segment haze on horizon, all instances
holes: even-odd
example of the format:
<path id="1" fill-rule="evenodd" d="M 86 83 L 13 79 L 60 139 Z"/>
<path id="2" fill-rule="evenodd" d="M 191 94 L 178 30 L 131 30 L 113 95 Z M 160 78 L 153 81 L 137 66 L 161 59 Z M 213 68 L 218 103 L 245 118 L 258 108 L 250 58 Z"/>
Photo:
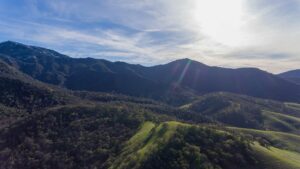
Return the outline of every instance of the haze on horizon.
<path id="1" fill-rule="evenodd" d="M 74 57 L 90 57 L 107 59 L 113 61 L 117 60 L 146 65 L 152 65 L 159 64 L 182 58 L 188 58 L 202 62 L 209 65 L 228 67 L 257 67 L 275 73 L 281 72 L 293 69 L 299 69 L 300 61 L 300 20 L 300 0 L 219 0 L 142 0 L 138 1 L 130 0 L 92 0 L 88 1 L 74 0 L 0 0 L 0 41 L 10 40 L 28 44 L 50 48 Z"/>

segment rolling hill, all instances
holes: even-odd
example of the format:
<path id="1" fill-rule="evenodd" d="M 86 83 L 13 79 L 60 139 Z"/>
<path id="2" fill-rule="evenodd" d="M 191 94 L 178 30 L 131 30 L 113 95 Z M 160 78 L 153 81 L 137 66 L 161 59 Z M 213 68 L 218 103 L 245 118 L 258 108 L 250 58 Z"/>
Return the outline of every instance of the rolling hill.
<path id="1" fill-rule="evenodd" d="M 239 95 L 230 93 L 222 92 L 217 93 L 213 93 L 202 96 L 197 100 L 196 100 L 191 103 L 181 106 L 182 109 L 187 110 L 193 111 L 205 116 L 211 117 L 211 118 L 228 125 L 245 128 L 249 128 L 265 130 L 282 131 L 291 133 L 300 134 L 300 110 L 294 107 L 298 104 L 285 104 L 280 102 L 269 100 L 260 99 L 243 95 Z"/>

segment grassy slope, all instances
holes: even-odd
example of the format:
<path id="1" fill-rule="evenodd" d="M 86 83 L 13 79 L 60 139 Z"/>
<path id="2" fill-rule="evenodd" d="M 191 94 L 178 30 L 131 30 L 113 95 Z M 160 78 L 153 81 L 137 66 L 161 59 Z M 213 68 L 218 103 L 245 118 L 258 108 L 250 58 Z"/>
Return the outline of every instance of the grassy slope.
<path id="1" fill-rule="evenodd" d="M 151 122 L 145 122 L 141 127 L 137 133 L 127 142 L 126 146 L 121 154 L 114 162 L 110 168 L 111 169 L 134 168 L 138 168 L 143 160 L 147 159 L 148 156 L 154 153 L 158 150 L 160 146 L 165 146 L 171 138 L 175 132 L 178 126 L 186 126 L 187 124 L 176 122 L 167 122 L 157 125 Z"/>
<path id="2" fill-rule="evenodd" d="M 176 122 L 167 122 L 157 125 L 151 122 L 145 122 L 140 128 L 138 132 L 128 141 L 122 153 L 117 158 L 109 169 L 139 168 L 141 163 L 145 161 L 149 156 L 156 153 L 159 149 L 161 147 L 167 144 L 172 137 L 178 127 L 187 126 L 187 124 L 180 123 Z M 280 132 L 268 131 L 255 130 L 251 129 L 231 128 L 233 131 L 237 131 L 252 135 L 256 137 L 263 137 L 269 140 L 273 143 L 275 147 L 271 147 L 267 148 L 260 146 L 258 143 L 254 143 L 252 147 L 254 151 L 256 157 L 260 160 L 262 165 L 267 169 L 295 169 L 300 168 L 300 136 Z"/>
<path id="3" fill-rule="evenodd" d="M 300 118 L 294 117 L 289 115 L 273 112 L 267 111 L 263 111 L 264 121 L 264 125 L 266 129 L 269 129 L 274 130 L 287 132 L 296 134 L 300 134 Z"/>
<path id="4" fill-rule="evenodd" d="M 255 155 L 263 164 L 264 168 L 269 169 L 300 169 L 300 136 L 293 134 L 271 131 L 266 131 L 250 129 L 246 129 L 230 127 L 233 131 L 238 131 L 247 134 L 249 134 L 255 137 L 262 137 L 268 139 L 273 145 L 273 146 L 266 148 L 262 146 L 261 147 L 258 143 L 254 143 L 252 147 L 254 151 Z"/>
<path id="5" fill-rule="evenodd" d="M 261 137 L 265 138 L 270 141 L 271 141 L 272 144 L 278 148 L 293 151 L 300 153 L 300 136 L 293 134 L 286 133 L 280 132 L 270 131 L 266 131 L 250 129 L 246 129 L 230 127 L 233 131 L 238 131 L 243 133 L 252 135 L 255 137 Z"/>
<path id="6" fill-rule="evenodd" d="M 266 148 L 261 146 L 257 143 L 255 143 L 252 147 L 256 155 L 266 169 L 299 169 L 300 167 L 300 154 L 298 153 L 286 150 L 284 150 L 273 147 Z"/>
<path id="7" fill-rule="evenodd" d="M 189 110 L 197 112 L 197 113 L 206 115 L 218 121 L 231 126 L 246 128 L 252 128 L 256 129 L 278 131 L 287 132 L 295 134 L 300 134 L 300 104 L 292 103 L 282 103 L 269 100 L 265 100 L 241 95 L 237 95 L 228 93 L 219 92 L 205 95 L 200 98 L 189 103 L 181 106 L 180 108 Z"/>

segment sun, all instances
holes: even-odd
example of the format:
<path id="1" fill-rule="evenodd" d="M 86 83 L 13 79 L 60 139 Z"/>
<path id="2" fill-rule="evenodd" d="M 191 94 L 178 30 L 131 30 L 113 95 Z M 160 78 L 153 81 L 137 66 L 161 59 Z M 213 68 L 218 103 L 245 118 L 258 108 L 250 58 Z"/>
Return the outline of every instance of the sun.
<path id="1" fill-rule="evenodd" d="M 194 21 L 197 27 L 201 34 L 208 37 L 217 42 L 229 46 L 237 46 L 242 44 L 243 38 L 243 33 L 242 28 L 246 21 L 243 18 L 245 14 L 243 8 L 242 0 L 195 0 L 195 3 L 193 15 Z"/>

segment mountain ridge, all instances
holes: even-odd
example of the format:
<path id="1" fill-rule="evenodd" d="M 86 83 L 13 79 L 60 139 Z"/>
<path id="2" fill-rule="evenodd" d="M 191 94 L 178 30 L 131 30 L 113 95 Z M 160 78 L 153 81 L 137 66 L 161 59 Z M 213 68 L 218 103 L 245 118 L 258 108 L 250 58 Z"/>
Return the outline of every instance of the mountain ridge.
<path id="1" fill-rule="evenodd" d="M 185 58 L 181 59 L 165 64 L 147 67 L 146 66 L 130 64 L 125 62 L 111 62 L 103 59 L 85 58 L 72 58 L 49 49 L 24 45 L 19 43 L 9 42 L 0 43 L 0 59 L 28 75 L 40 81 L 68 88 L 74 90 L 82 90 L 102 92 L 115 92 L 135 96 L 139 96 L 157 99 L 161 100 L 171 94 L 172 96 L 177 95 L 177 100 L 173 100 L 174 104 L 181 104 L 186 101 L 182 98 L 187 95 L 195 97 L 206 93 L 223 91 L 263 98 L 284 101 L 300 102 L 300 86 L 269 73 L 256 68 L 243 68 L 233 69 L 209 66 L 202 63 Z"/>
<path id="2" fill-rule="evenodd" d="M 277 75 L 285 79 L 295 83 L 299 85 L 300 85 L 300 69 L 295 69 L 297 70 L 293 70 L 281 73 L 282 74 L 279 74 Z"/>

